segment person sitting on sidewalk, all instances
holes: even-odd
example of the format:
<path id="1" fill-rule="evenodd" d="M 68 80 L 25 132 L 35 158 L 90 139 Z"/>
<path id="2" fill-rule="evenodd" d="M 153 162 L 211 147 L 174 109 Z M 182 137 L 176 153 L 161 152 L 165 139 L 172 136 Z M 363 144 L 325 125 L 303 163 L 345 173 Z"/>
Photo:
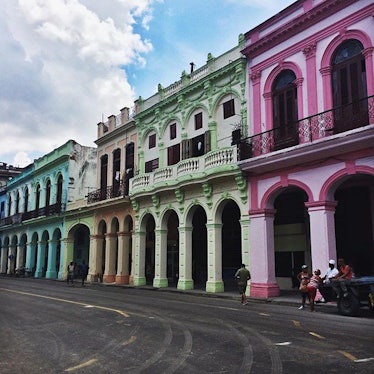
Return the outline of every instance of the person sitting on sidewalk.
<path id="1" fill-rule="evenodd" d="M 353 275 L 352 268 L 347 264 L 346 264 L 344 258 L 339 258 L 338 263 L 339 272 L 331 281 L 331 283 L 332 287 L 338 298 L 340 297 L 340 291 L 344 292 L 343 293 L 343 297 L 347 297 L 348 295 L 348 291 L 347 286 L 349 285 Z"/>
<path id="2" fill-rule="evenodd" d="M 331 259 L 330 261 L 329 259 L 329 268 L 327 269 L 325 274 L 323 278 L 322 279 L 324 284 L 329 284 L 333 278 L 337 276 L 339 272 L 337 268 L 335 268 L 335 260 Z"/>

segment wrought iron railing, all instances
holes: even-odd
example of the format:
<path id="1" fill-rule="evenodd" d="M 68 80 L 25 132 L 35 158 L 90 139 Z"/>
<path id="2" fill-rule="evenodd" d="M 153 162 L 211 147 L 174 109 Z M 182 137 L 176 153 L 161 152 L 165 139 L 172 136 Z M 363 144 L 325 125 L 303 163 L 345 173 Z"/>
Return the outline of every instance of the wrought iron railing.
<path id="1" fill-rule="evenodd" d="M 34 219 L 40 217 L 44 217 L 59 214 L 62 210 L 62 203 L 56 203 L 51 205 L 26 212 L 20 213 L 15 214 L 7 217 L 0 220 L 0 227 L 8 225 L 17 224 L 30 219 Z"/>
<path id="2" fill-rule="evenodd" d="M 241 139 L 235 142 L 238 148 L 238 160 L 242 160 L 258 156 L 304 143 L 309 143 L 321 138 L 344 132 L 371 124 L 374 124 L 374 95 L 351 103 L 334 108 L 330 110 L 307 117 L 292 123 L 263 132 L 247 138 Z"/>
<path id="3" fill-rule="evenodd" d="M 96 190 L 88 193 L 87 199 L 88 203 L 92 203 L 110 199 L 120 197 L 124 197 L 128 195 L 128 184 L 124 183 L 121 182 L 112 186 L 108 186 L 105 188 Z"/>

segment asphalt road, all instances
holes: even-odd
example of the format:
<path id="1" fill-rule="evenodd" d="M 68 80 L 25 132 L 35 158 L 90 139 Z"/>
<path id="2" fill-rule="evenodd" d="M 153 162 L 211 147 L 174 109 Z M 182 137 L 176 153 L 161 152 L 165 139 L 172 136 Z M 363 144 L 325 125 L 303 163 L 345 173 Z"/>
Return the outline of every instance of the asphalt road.
<path id="1" fill-rule="evenodd" d="M 199 296 L 185 294 L 103 286 L 69 287 L 63 282 L 32 279 L 6 278 L 2 277 L 0 283 L 0 373 L 157 373 L 337 373 L 374 373 L 374 317 L 344 317 L 332 312 L 313 313 L 290 306 L 251 302 L 245 306 L 240 305 L 238 300 Z"/>

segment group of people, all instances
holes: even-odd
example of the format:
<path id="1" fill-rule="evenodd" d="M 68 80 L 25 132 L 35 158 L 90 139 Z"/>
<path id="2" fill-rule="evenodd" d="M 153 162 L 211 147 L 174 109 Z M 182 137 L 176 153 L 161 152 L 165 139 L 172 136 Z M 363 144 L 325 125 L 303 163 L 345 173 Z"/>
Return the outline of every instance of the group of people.
<path id="1" fill-rule="evenodd" d="M 347 264 L 343 258 L 338 259 L 338 270 L 335 266 L 335 260 L 329 260 L 329 267 L 323 277 L 321 277 L 321 271 L 317 268 L 312 275 L 310 272 L 307 265 L 303 265 L 301 271 L 297 276 L 300 283 L 299 289 L 301 293 L 302 303 L 299 309 L 304 309 L 307 297 L 308 297 L 311 311 L 314 312 L 315 301 L 318 290 L 321 285 L 331 284 L 332 287 L 338 298 L 342 296 L 347 298 L 348 294 L 348 290 L 347 288 L 353 275 L 352 268 Z M 320 301 L 324 302 L 323 297 Z"/>
<path id="2" fill-rule="evenodd" d="M 83 259 L 81 266 L 80 264 L 79 268 L 78 265 L 72 261 L 71 261 L 67 267 L 67 285 L 70 286 L 68 285 L 74 286 L 74 279 L 77 272 L 79 269 L 79 274 L 81 277 L 81 283 L 83 287 L 88 274 L 88 266 Z"/>
<path id="3" fill-rule="evenodd" d="M 347 287 L 352 279 L 353 273 L 352 269 L 342 257 L 338 261 L 338 268 L 335 267 L 335 260 L 331 259 L 328 265 L 329 267 L 322 278 L 320 269 L 316 269 L 313 274 L 310 273 L 307 265 L 303 265 L 300 273 L 296 276 L 300 284 L 299 289 L 301 293 L 302 303 L 299 308 L 300 310 L 304 309 L 307 298 L 309 299 L 310 309 L 313 313 L 315 310 L 315 302 L 319 287 L 323 285 L 331 285 L 338 298 L 348 296 L 348 291 Z M 248 304 L 246 297 L 246 290 L 248 282 L 251 278 L 250 272 L 243 263 L 240 268 L 236 271 L 235 276 L 238 285 L 238 289 L 241 296 L 241 304 L 244 305 Z M 320 302 L 324 302 L 322 295 Z"/>

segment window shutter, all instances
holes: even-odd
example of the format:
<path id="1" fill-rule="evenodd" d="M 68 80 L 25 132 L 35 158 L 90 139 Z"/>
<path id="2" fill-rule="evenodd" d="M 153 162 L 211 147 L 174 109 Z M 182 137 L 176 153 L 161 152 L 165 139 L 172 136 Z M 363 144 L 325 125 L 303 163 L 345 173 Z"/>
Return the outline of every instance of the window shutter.
<path id="1" fill-rule="evenodd" d="M 185 139 L 187 140 L 182 140 L 182 144 L 181 142 L 182 148 L 182 159 L 187 159 L 191 157 L 191 152 L 192 144 L 191 139 Z"/>
<path id="2" fill-rule="evenodd" d="M 205 146 L 204 153 L 208 153 L 211 149 L 211 135 L 210 130 L 207 130 L 204 135 L 204 144 Z"/>

